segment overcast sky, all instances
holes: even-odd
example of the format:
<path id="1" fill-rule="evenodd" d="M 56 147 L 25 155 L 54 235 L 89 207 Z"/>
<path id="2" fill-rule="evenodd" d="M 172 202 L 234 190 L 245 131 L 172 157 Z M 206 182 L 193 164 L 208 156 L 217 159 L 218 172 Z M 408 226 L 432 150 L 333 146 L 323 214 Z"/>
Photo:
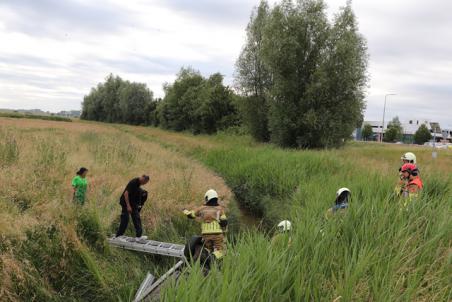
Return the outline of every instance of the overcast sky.
<path id="1" fill-rule="evenodd" d="M 231 84 L 235 63 L 245 39 L 245 30 L 252 8 L 258 4 L 258 0 L 101 0 L 0 0 L 0 108 L 38 108 L 55 112 L 61 110 L 80 109 L 83 96 L 110 73 L 116 74 L 126 79 L 146 83 L 156 96 L 163 96 L 162 83 L 173 81 L 181 66 L 191 66 L 201 71 L 205 76 L 217 71 L 225 75 L 227 84 Z M 352 5 L 359 21 L 360 32 L 367 38 L 370 56 L 369 72 L 371 78 L 368 90 L 366 120 L 381 120 L 385 93 L 397 93 L 388 98 L 387 119 L 397 115 L 403 120 L 416 119 L 427 119 L 439 121 L 444 126 L 452 126 L 452 0 L 355 0 Z M 345 4 L 345 0 L 327 0 L 330 17 L 341 6 Z"/>

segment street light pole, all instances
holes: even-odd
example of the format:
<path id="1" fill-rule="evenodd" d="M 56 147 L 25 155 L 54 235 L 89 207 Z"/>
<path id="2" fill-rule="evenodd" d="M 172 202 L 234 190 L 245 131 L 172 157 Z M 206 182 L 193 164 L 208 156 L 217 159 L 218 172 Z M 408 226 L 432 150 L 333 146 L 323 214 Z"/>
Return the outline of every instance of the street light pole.
<path id="1" fill-rule="evenodd" d="M 387 94 L 385 95 L 384 108 L 383 113 L 382 126 L 380 138 L 380 142 L 383 142 L 384 128 L 385 115 L 386 105 L 387 97 L 391 95 L 397 95 L 392 93 L 391 94 Z"/>

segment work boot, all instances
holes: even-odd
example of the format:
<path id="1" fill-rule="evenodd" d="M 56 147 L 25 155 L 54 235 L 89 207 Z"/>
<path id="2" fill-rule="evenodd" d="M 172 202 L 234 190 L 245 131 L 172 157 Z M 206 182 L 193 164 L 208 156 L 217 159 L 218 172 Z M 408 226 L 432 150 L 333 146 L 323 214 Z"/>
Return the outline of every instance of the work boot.
<path id="1" fill-rule="evenodd" d="M 136 236 L 135 241 L 139 243 L 144 243 L 148 238 L 147 236 L 143 236 L 139 237 L 137 237 Z"/>

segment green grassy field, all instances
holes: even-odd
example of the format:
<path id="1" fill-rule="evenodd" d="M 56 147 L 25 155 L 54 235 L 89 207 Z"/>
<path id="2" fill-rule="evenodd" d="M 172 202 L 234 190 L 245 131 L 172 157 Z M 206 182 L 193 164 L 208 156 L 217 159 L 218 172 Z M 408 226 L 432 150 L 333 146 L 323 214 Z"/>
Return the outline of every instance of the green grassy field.
<path id="1" fill-rule="evenodd" d="M 153 238 L 178 242 L 198 231 L 199 226 L 182 219 L 180 209 L 200 204 L 206 186 L 217 188 L 230 209 L 233 218 L 227 255 L 220 267 L 204 277 L 198 268 L 189 268 L 177 284 L 171 283 L 162 291 L 162 300 L 171 301 L 450 301 L 452 224 L 450 218 L 452 202 L 452 152 L 443 149 L 436 160 L 431 160 L 431 150 L 422 148 L 410 150 L 405 146 L 370 144 L 350 144 L 339 150 L 304 151 L 286 150 L 255 143 L 247 137 L 220 135 L 208 137 L 173 133 L 151 128 L 81 122 L 61 123 L 51 121 L 0 119 L 0 163 L 2 167 L 0 197 L 0 294 L 8 301 L 49 301 L 86 300 L 101 301 L 130 300 L 147 270 L 159 274 L 172 264 L 172 260 L 135 254 L 110 248 L 105 244 L 105 238 L 116 226 L 119 212 L 117 198 L 129 178 L 147 171 L 154 177 L 151 183 L 152 200 L 143 214 L 145 230 Z M 412 151 L 416 153 L 425 185 L 422 197 L 405 208 L 392 195 L 401 153 Z M 90 201 L 82 211 L 74 207 L 69 200 L 69 184 L 74 172 L 82 163 L 90 168 Z M 324 211 L 333 204 L 336 189 L 348 186 L 353 192 L 352 207 L 344 214 L 326 220 Z M 289 219 L 295 224 L 290 247 L 270 244 L 275 223 L 283 219 Z M 241 219 L 233 203 L 230 188 L 245 214 Z M 259 227 L 244 228 L 247 222 Z"/>

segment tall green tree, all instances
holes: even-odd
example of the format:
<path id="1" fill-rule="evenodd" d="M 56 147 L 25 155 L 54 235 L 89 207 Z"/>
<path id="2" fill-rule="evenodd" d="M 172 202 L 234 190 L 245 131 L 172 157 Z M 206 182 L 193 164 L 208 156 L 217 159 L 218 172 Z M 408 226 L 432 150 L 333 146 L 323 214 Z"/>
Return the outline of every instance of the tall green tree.
<path id="1" fill-rule="evenodd" d="M 160 125 L 165 128 L 177 131 L 182 131 L 186 130 L 196 133 L 205 133 L 210 134 L 238 124 L 238 116 L 235 101 L 235 96 L 233 92 L 230 88 L 223 85 L 223 76 L 218 73 L 212 75 L 206 80 L 201 74 L 191 68 L 182 68 L 175 82 L 164 86 L 165 95 L 164 99 L 158 104 L 157 113 Z"/>
<path id="2" fill-rule="evenodd" d="M 386 132 L 384 132 L 383 140 L 386 142 L 393 142 L 400 141 L 403 137 L 403 128 L 398 117 L 394 117 L 392 121 L 388 123 L 388 126 Z"/>
<path id="3" fill-rule="evenodd" d="M 305 108 L 306 112 L 305 117 L 302 121 L 302 131 L 298 141 L 302 146 L 319 147 L 329 147 L 341 145 L 362 119 L 363 111 L 365 107 L 364 99 L 367 80 L 366 70 L 368 58 L 366 44 L 363 37 L 358 32 L 357 23 L 349 2 L 335 17 L 334 25 L 330 28 L 325 50 L 326 55 L 321 58 L 319 68 L 315 70 L 311 81 L 308 85 L 307 91 L 304 97 L 304 104 L 310 104 Z"/>
<path id="4" fill-rule="evenodd" d="M 362 138 L 366 141 L 371 140 L 371 139 L 373 135 L 373 130 L 371 125 L 367 123 L 365 123 L 362 130 Z"/>
<path id="5" fill-rule="evenodd" d="M 302 0 L 298 1 L 284 0 L 271 9 L 263 3 L 252 16 L 248 29 L 248 39 L 237 65 L 238 81 L 244 91 L 253 92 L 250 88 L 258 86 L 252 80 L 256 74 L 255 62 L 259 62 L 266 75 L 264 94 L 267 106 L 261 106 L 261 99 L 249 99 L 249 106 L 245 108 L 247 116 L 262 116 L 262 107 L 267 112 L 268 130 L 271 141 L 281 146 L 298 147 L 330 147 L 339 146 L 349 137 L 356 126 L 362 119 L 365 106 L 364 96 L 367 80 L 367 50 L 364 38 L 359 34 L 356 19 L 349 3 L 337 14 L 332 24 L 328 21 L 324 0 Z M 259 44 L 254 37 L 256 32 L 260 33 Z"/>
<path id="6" fill-rule="evenodd" d="M 119 102 L 118 106 L 121 112 L 120 120 L 124 123 L 139 125 L 147 125 L 152 124 L 151 115 L 155 109 L 156 105 L 153 99 L 153 93 L 149 90 L 145 84 L 125 82 L 120 88 L 118 92 L 118 96 Z"/>
<path id="7" fill-rule="evenodd" d="M 245 96 L 241 102 L 241 110 L 246 124 L 252 136 L 259 141 L 268 141 L 270 138 L 268 123 L 268 118 L 269 102 L 267 101 L 269 88 L 271 87 L 271 77 L 268 69 L 263 60 L 262 54 L 264 34 L 264 28 L 268 18 L 269 12 L 269 7 L 267 1 L 261 1 L 259 6 L 253 10 L 250 20 L 246 30 L 247 34 L 246 43 L 236 63 L 235 82 L 237 89 Z"/>
<path id="8" fill-rule="evenodd" d="M 426 142 L 431 141 L 429 140 L 433 137 L 432 136 L 429 130 L 425 124 L 422 124 L 415 133 L 414 135 L 414 139 L 415 143 L 421 145 L 425 143 Z"/>
<path id="9" fill-rule="evenodd" d="M 319 65 L 322 52 L 325 47 L 328 36 L 328 23 L 325 11 L 325 4 L 321 1 L 305 0 L 299 1 L 295 4 L 289 0 L 285 0 L 275 6 L 269 16 L 267 25 L 265 26 L 263 48 L 263 58 L 271 73 L 272 81 L 269 116 L 269 124 L 271 141 L 282 146 L 308 146 L 306 138 L 316 135 L 305 126 L 318 123 L 316 114 L 312 111 L 314 100 L 305 97 L 306 92 L 315 71 Z"/>
<path id="10" fill-rule="evenodd" d="M 193 123 L 194 113 L 198 105 L 198 96 L 201 91 L 201 86 L 204 80 L 200 73 L 189 67 L 190 68 L 182 68 L 178 74 L 174 83 L 165 85 L 164 88 L 165 96 L 163 100 L 165 104 L 161 105 L 160 120 L 162 126 L 165 128 L 177 131 L 190 130 L 190 128 Z"/>

